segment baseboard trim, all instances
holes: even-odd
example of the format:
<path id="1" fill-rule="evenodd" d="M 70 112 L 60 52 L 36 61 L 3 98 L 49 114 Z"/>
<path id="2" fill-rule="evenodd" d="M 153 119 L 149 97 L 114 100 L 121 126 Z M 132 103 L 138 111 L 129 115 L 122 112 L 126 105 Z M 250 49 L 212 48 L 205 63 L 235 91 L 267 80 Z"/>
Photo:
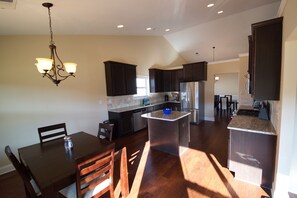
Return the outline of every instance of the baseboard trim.
<path id="1" fill-rule="evenodd" d="M 215 121 L 215 118 L 213 117 L 209 117 L 205 116 L 204 119 L 206 121 Z"/>
<path id="2" fill-rule="evenodd" d="M 15 169 L 12 164 L 11 164 L 4 166 L 0 167 L 0 175 L 2 175 L 10 172 L 15 170 Z"/>

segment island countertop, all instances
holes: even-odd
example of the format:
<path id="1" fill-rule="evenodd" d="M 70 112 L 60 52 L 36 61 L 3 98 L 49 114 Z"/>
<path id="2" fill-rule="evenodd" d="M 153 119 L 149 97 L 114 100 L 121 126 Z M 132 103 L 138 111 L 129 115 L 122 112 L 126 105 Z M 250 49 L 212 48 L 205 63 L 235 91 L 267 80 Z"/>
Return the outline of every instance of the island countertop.
<path id="1" fill-rule="evenodd" d="M 262 120 L 257 117 L 240 115 L 236 115 L 238 116 L 234 116 L 230 122 L 227 128 L 230 129 L 255 133 L 270 135 L 276 135 L 276 132 L 272 124 L 269 120 Z"/>
<path id="2" fill-rule="evenodd" d="M 148 113 L 141 115 L 141 117 L 151 119 L 161 120 L 168 121 L 172 121 L 170 122 L 176 121 L 191 114 L 190 112 L 184 112 L 176 111 L 172 111 L 171 114 L 164 114 L 162 110 L 157 110 L 159 111 L 153 111 L 155 112 Z"/>

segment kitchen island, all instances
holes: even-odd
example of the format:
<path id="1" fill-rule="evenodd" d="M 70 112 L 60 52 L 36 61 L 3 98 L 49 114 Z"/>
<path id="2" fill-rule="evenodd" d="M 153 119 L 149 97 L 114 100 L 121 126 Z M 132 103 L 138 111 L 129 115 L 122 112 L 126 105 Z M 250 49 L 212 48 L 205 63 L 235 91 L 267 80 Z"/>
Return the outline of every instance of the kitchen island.
<path id="1" fill-rule="evenodd" d="M 189 118 L 190 112 L 173 111 L 169 114 L 164 114 L 162 110 L 158 110 L 153 112 L 141 115 L 142 117 L 148 119 L 148 134 L 151 148 L 159 150 L 173 155 L 180 156 L 188 147 L 190 139 L 190 122 Z"/>

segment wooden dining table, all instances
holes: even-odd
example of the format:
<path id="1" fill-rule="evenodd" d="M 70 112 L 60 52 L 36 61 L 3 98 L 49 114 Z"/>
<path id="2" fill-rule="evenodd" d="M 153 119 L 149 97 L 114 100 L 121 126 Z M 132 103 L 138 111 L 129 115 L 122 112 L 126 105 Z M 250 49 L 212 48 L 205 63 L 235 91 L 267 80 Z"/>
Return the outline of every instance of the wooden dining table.
<path id="1" fill-rule="evenodd" d="M 73 148 L 69 150 L 64 148 L 64 139 L 59 139 L 44 143 L 40 143 L 18 149 L 20 160 L 28 169 L 40 190 L 43 198 L 49 198 L 58 197 L 58 191 L 71 184 L 76 181 L 76 176 L 75 159 L 78 158 L 90 155 L 94 153 L 103 152 L 109 148 L 114 147 L 114 143 L 109 143 L 100 141 L 97 137 L 84 132 L 80 132 L 70 135 L 72 139 L 73 144 Z"/>

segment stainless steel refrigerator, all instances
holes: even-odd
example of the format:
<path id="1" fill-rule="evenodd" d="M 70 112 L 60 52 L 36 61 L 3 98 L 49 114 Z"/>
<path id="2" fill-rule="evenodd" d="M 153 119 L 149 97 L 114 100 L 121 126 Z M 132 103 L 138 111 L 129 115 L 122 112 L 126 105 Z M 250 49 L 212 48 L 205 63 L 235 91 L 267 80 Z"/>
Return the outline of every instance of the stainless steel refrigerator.
<path id="1" fill-rule="evenodd" d="M 184 111 L 191 112 L 190 118 L 190 122 L 194 124 L 199 124 L 203 119 L 204 121 L 204 82 L 181 82 L 180 85 L 180 92 L 181 110 Z"/>

